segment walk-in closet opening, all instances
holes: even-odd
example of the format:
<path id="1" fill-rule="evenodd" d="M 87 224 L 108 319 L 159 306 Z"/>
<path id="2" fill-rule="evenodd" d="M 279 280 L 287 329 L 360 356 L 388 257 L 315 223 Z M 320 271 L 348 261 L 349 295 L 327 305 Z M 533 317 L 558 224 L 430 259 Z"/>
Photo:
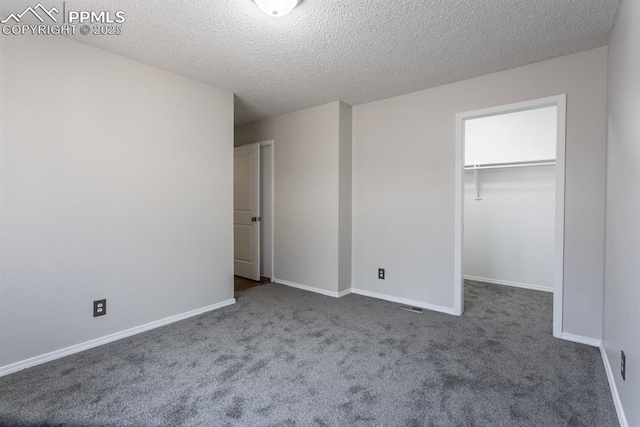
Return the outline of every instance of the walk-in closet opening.
<path id="1" fill-rule="evenodd" d="M 491 297 L 492 293 L 509 293 L 510 301 L 524 309 L 539 310 L 541 315 L 554 320 L 554 335 L 561 335 L 562 251 L 564 191 L 564 97 L 555 98 L 467 113 L 458 117 L 460 172 L 459 218 L 461 222 L 459 255 L 460 281 L 460 315 L 464 307 L 465 285 L 468 304 Z"/>

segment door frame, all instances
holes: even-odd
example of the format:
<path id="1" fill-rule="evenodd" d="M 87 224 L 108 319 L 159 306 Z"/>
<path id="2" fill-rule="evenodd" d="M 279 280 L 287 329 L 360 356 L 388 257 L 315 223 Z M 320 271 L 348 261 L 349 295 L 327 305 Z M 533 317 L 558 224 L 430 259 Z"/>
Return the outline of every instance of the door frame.
<path id="1" fill-rule="evenodd" d="M 561 338 L 563 327 L 564 254 L 565 190 L 566 113 L 566 94 L 553 96 L 459 113 L 456 114 L 455 175 L 454 258 L 454 314 L 462 316 L 464 309 L 464 282 L 463 269 L 464 221 L 464 165 L 465 161 L 464 144 L 464 125 L 466 120 L 554 106 L 558 107 L 557 112 L 555 214 L 553 316 L 553 337 Z"/>
<path id="2" fill-rule="evenodd" d="M 271 228 L 272 232 L 271 247 L 271 276 L 270 281 L 273 282 L 276 276 L 275 271 L 275 141 L 272 139 L 259 142 L 260 147 L 271 146 L 271 194 L 269 195 L 271 199 Z M 262 193 L 260 197 L 264 196 Z M 260 213 L 262 217 L 262 212 L 260 212 Z"/>

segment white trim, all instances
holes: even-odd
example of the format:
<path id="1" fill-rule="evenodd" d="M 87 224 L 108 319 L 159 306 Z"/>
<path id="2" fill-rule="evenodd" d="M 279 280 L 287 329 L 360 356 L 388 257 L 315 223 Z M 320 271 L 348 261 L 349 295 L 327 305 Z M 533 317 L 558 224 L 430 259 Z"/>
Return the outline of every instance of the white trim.
<path id="1" fill-rule="evenodd" d="M 274 279 L 274 282 L 283 285 L 328 296 L 330 297 L 339 298 L 349 294 L 355 294 L 379 299 L 425 309 L 448 314 L 454 315 L 454 308 L 445 307 L 411 300 L 373 292 L 355 288 L 351 288 L 338 292 L 330 291 L 319 288 L 279 279 Z"/>
<path id="2" fill-rule="evenodd" d="M 355 288 L 351 288 L 351 293 L 364 296 L 388 301 L 392 302 L 430 310 L 447 314 L 454 315 L 456 311 L 452 308 L 435 305 L 421 302 L 397 297 Z"/>
<path id="3" fill-rule="evenodd" d="M 555 337 L 561 338 L 563 327 L 564 252 L 564 219 L 565 185 L 566 115 L 566 94 L 554 96 L 505 105 L 465 112 L 456 114 L 455 170 L 454 253 L 454 310 L 457 315 L 462 315 L 464 304 L 463 261 L 464 211 L 464 121 L 469 119 L 528 110 L 550 106 L 557 106 L 556 175 L 555 232 L 554 267 L 553 329 L 553 333 Z"/>
<path id="4" fill-rule="evenodd" d="M 454 202 L 455 207 L 454 210 L 454 314 L 459 316 L 463 314 L 464 306 L 463 256 L 464 222 L 464 162 L 465 156 L 463 138 L 464 140 L 464 122 L 465 118 L 463 114 L 459 113 L 456 116 L 455 167 L 454 189 L 455 193 Z"/>
<path id="5" fill-rule="evenodd" d="M 77 353 L 115 341 L 125 338 L 160 327 L 214 310 L 234 304 L 237 301 L 233 298 L 222 302 L 197 309 L 138 326 L 88 341 L 44 354 L 0 367 L 0 377 L 31 367 Z"/>
<path id="6" fill-rule="evenodd" d="M 351 288 L 338 292 L 338 298 L 340 298 L 352 293 L 352 288 Z"/>
<path id="7" fill-rule="evenodd" d="M 330 291 L 323 289 L 306 285 L 304 285 L 280 279 L 274 278 L 272 282 L 279 284 L 299 289 L 316 293 L 331 297 L 338 298 L 342 296 L 340 292 Z"/>
<path id="8" fill-rule="evenodd" d="M 601 340 L 597 339 L 590 338 L 569 333 L 563 332 L 559 338 L 569 341 L 577 343 L 584 344 L 591 346 L 598 347 L 602 344 Z"/>
<path id="9" fill-rule="evenodd" d="M 507 281 L 496 279 L 485 278 L 476 276 L 464 275 L 464 280 L 470 280 L 474 281 L 500 285 L 520 288 L 540 291 L 553 293 L 555 289 L 547 287 L 533 284 L 528 284 L 524 283 Z"/>
<path id="10" fill-rule="evenodd" d="M 621 427 L 628 427 L 629 425 L 621 402 L 616 383 L 614 375 L 607 355 L 606 350 L 602 344 L 599 346 L 608 380 L 619 422 Z"/>
<path id="11" fill-rule="evenodd" d="M 553 334 L 557 337 L 563 333 L 563 306 L 564 284 L 564 248 L 565 196 L 565 168 L 566 134 L 566 94 L 556 97 L 557 115 L 557 133 L 556 156 L 556 184 L 555 188 L 556 196 L 555 204 L 556 208 L 555 226 L 554 267 L 554 288 L 553 311 Z"/>

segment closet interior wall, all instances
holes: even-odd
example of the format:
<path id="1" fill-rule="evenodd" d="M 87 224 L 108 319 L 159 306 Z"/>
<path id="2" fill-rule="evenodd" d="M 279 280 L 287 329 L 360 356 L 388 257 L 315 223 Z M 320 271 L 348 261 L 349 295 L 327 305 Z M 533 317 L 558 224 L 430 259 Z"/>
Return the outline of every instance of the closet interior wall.
<path id="1" fill-rule="evenodd" d="M 555 217 L 555 186 L 556 106 L 471 120 L 465 124 L 465 183 L 464 274 L 466 279 L 549 291 L 553 291 L 554 235 Z"/>

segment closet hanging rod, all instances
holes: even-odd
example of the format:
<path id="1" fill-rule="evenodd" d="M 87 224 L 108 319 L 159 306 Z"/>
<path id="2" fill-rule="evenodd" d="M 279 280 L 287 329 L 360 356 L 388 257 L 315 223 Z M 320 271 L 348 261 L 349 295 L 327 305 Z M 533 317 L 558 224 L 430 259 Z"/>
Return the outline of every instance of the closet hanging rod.
<path id="1" fill-rule="evenodd" d="M 523 167 L 538 166 L 555 165 L 556 163 L 555 159 L 551 159 L 549 160 L 528 161 L 522 162 L 500 163 L 491 164 L 487 164 L 469 165 L 465 166 L 465 170 L 478 170 L 489 169 L 508 168 Z"/>

